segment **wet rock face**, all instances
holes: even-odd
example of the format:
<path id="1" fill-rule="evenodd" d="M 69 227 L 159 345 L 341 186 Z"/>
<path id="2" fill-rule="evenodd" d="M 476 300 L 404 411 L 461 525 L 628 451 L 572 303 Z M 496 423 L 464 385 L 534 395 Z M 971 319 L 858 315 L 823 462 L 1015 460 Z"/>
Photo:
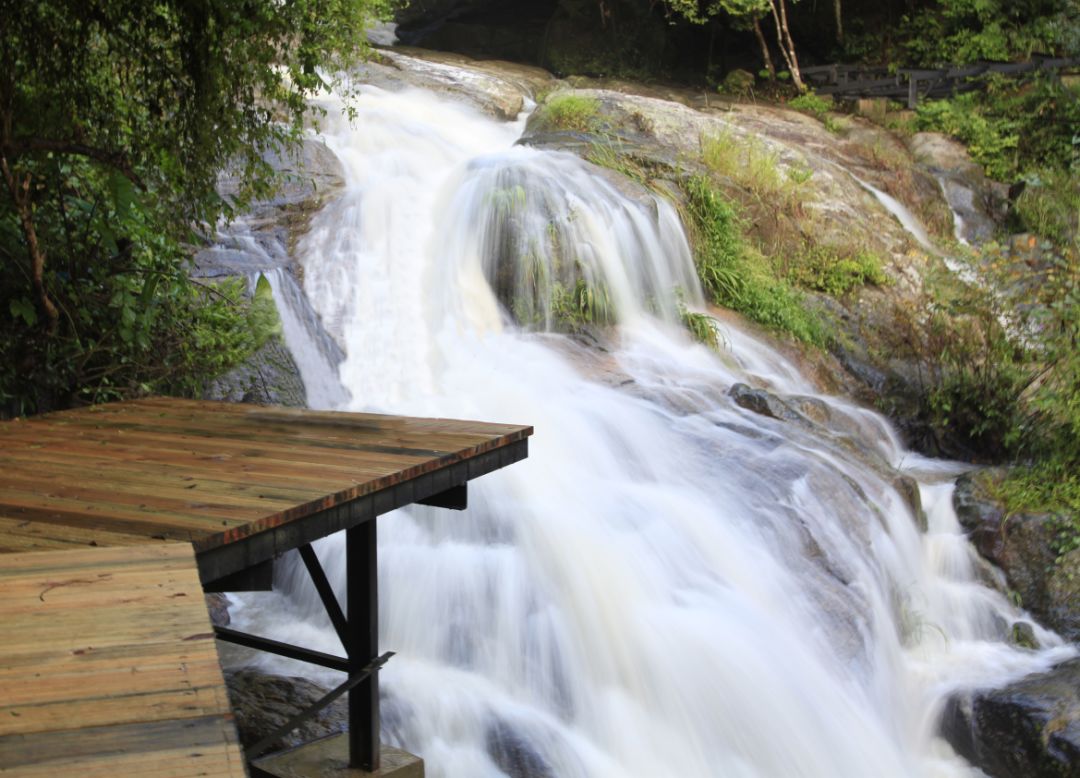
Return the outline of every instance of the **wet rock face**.
<path id="1" fill-rule="evenodd" d="M 940 183 L 945 198 L 959 218 L 958 229 L 959 236 L 971 243 L 977 244 L 993 239 L 996 229 L 995 220 L 1002 216 L 1001 210 L 1003 203 L 997 190 L 986 178 L 980 166 L 972 161 L 963 145 L 939 133 L 918 133 L 910 139 L 909 146 L 913 155 Z"/>
<path id="2" fill-rule="evenodd" d="M 1069 640 L 1080 641 L 1080 549 L 1075 549 L 1059 560 L 1054 543 L 1061 526 L 1058 517 L 1045 514 L 1015 514 L 1007 516 L 1004 508 L 989 492 L 988 485 L 1004 477 L 1003 470 L 964 475 L 958 481 L 953 501 L 959 521 L 980 554 L 1003 570 L 1009 587 L 1020 596 L 1022 605 L 1043 623 Z"/>
<path id="3" fill-rule="evenodd" d="M 762 389 L 754 389 L 743 383 L 735 383 L 729 393 L 735 403 L 745 409 L 770 418 L 789 421 L 802 421 L 803 417 L 794 411 L 776 396 Z"/>
<path id="4" fill-rule="evenodd" d="M 506 722 L 497 719 L 491 724 L 486 734 L 486 748 L 493 761 L 510 778 L 555 778 L 555 774 L 548 762 L 522 733 Z"/>
<path id="5" fill-rule="evenodd" d="M 242 364 L 213 381 L 203 394 L 204 399 L 262 405 L 281 405 L 291 407 L 305 407 L 307 394 L 305 385 L 290 351 L 279 338 L 274 337 Z"/>
<path id="6" fill-rule="evenodd" d="M 292 717 L 313 705 L 325 695 L 328 690 L 304 678 L 267 675 L 252 669 L 226 671 L 225 678 L 234 714 L 241 746 L 246 749 L 274 731 Z M 296 746 L 314 739 L 347 730 L 348 716 L 346 697 L 341 697 L 297 729 L 281 737 L 269 746 L 268 751 L 275 751 Z"/>
<path id="7" fill-rule="evenodd" d="M 296 243 L 308 230 L 312 216 L 344 188 L 344 169 L 335 154 L 321 141 L 308 138 L 292 154 L 272 151 L 265 153 L 265 161 L 282 176 L 279 188 L 269 198 L 254 202 L 248 211 L 229 224 L 220 228 L 213 243 L 195 254 L 192 275 L 197 278 L 218 280 L 234 277 L 243 277 L 250 291 L 260 273 L 279 269 L 298 277 L 300 273 L 294 259 Z M 214 380 L 203 392 L 204 399 L 303 407 L 307 404 L 307 392 L 294 358 L 280 338 L 274 337 L 241 365 Z M 219 182 L 219 193 L 226 198 L 237 193 L 239 184 L 235 178 L 225 174 Z"/>
<path id="8" fill-rule="evenodd" d="M 943 734 L 958 752 L 993 778 L 1063 778 L 1080 776 L 1080 659 L 1072 659 L 1045 673 L 1029 676 L 1002 689 L 978 692 L 952 698 L 947 705 L 943 721 Z"/>

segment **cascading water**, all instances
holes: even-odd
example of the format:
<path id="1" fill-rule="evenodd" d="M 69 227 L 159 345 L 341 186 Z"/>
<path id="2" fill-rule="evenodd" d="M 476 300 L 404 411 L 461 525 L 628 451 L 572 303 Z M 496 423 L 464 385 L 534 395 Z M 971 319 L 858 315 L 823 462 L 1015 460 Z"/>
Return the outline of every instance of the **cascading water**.
<path id="1" fill-rule="evenodd" d="M 726 333 L 722 357 L 690 341 L 678 326 L 679 295 L 692 307 L 701 302 L 686 241 L 673 208 L 657 198 L 625 196 L 596 171 L 572 156 L 513 146 L 522 124 L 500 124 L 432 93 L 362 89 L 355 126 L 330 120 L 324 137 L 346 166 L 347 192 L 318 215 L 302 247 L 306 293 L 346 352 L 338 374 L 350 397 L 341 408 L 534 424 L 530 459 L 470 484 L 470 510 L 460 515 L 415 506 L 380 519 L 381 648 L 398 654 L 382 673 L 384 738 L 423 756 L 430 776 L 897 776 L 966 774 L 969 770 L 935 735 L 935 717 L 949 690 L 1041 670 L 1071 653 L 1055 635 L 1039 630 L 1042 652 L 1018 650 L 1000 641 L 1001 627 L 1019 616 L 1004 598 L 974 581 L 970 551 L 950 509 L 949 467 L 904 453 L 882 418 L 843 402 L 820 397 L 785 358 L 736 329 Z M 240 625 L 327 651 L 341 650 L 309 584 L 300 573 L 287 579 L 275 605 L 242 598 L 232 614 Z M 794 396 L 806 413 L 783 422 L 743 410 L 726 393 L 738 381 Z M 618 325 L 603 348 L 547 331 L 568 306 L 572 315 L 602 316 Z M 931 527 L 924 537 L 892 483 L 899 467 L 921 477 Z M 344 543 L 330 537 L 317 548 L 332 577 L 343 572 Z"/>

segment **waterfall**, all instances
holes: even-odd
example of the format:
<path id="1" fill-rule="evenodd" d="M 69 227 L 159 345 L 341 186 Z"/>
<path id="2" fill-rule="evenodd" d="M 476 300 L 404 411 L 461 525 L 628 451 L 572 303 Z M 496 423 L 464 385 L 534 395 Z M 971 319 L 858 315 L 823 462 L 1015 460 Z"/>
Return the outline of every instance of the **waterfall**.
<path id="1" fill-rule="evenodd" d="M 523 123 L 498 123 L 444 96 L 363 87 L 351 125 L 328 99 L 324 137 L 346 166 L 346 193 L 319 213 L 300 248 L 307 297 L 345 353 L 336 371 L 343 393 L 334 408 L 534 424 L 529 459 L 470 484 L 470 509 L 462 514 L 415 506 L 379 518 L 381 649 L 398 652 L 383 672 L 383 738 L 424 757 L 430 777 L 923 776 L 973 773 L 936 735 L 936 717 L 950 690 L 1000 682 L 1047 667 L 1071 653 L 1054 634 L 1037 629 L 1041 652 L 1007 646 L 1003 633 L 1021 614 L 1002 596 L 976 582 L 973 555 L 950 508 L 954 467 L 905 452 L 887 423 L 871 411 L 820 394 L 787 358 L 735 327 L 725 326 L 722 355 L 692 342 L 678 325 L 678 306 L 702 304 L 687 243 L 671 206 L 646 192 L 630 196 L 596 169 L 569 155 L 515 146 Z M 334 653 L 342 649 L 301 571 L 286 572 L 272 606 L 257 597 L 238 598 L 232 617 L 241 627 Z M 806 412 L 784 422 L 735 405 L 727 392 L 737 381 L 767 388 Z M 558 331 L 567 303 L 613 324 L 610 339 L 599 345 Z M 924 536 L 893 482 L 900 471 L 920 479 L 930 528 Z M 316 545 L 332 579 L 344 575 L 344 541 L 334 536 Z M 265 656 L 266 667 L 336 683 L 338 676 Z M 333 381 L 335 376 L 305 374 L 305 383 Z M 300 361 L 304 371 L 325 371 L 316 360 Z"/>

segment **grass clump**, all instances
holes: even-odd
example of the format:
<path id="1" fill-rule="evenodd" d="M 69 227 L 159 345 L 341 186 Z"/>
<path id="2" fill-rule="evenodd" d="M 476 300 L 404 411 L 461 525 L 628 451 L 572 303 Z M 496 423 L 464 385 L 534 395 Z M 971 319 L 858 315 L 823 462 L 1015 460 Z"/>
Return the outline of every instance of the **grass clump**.
<path id="1" fill-rule="evenodd" d="M 1012 214 L 1013 225 L 1017 230 L 1030 232 L 1045 238 L 1058 245 L 1069 244 L 1080 228 L 1080 175 L 1061 170 L 1043 168 L 1025 177 L 1025 189 L 1016 201 Z"/>
<path id="2" fill-rule="evenodd" d="M 832 99 L 823 97 L 811 92 L 807 92 L 791 99 L 787 103 L 787 107 L 810 115 L 819 120 L 830 133 L 839 133 L 841 129 L 839 124 L 829 113 L 833 107 Z"/>
<path id="3" fill-rule="evenodd" d="M 702 161 L 709 170 L 718 175 L 729 179 L 752 194 L 761 204 L 778 208 L 793 216 L 802 216 L 802 207 L 806 199 L 805 186 L 812 176 L 813 171 L 805 165 L 795 166 L 785 169 L 781 164 L 779 154 L 758 139 L 738 140 L 729 131 L 717 135 L 703 137 L 701 141 Z"/>
<path id="4" fill-rule="evenodd" d="M 578 332 L 591 327 L 606 326 L 615 323 L 615 308 L 608 289 L 603 284 L 591 284 L 584 279 L 578 278 L 573 285 L 568 287 L 560 283 L 553 283 L 551 293 L 551 313 L 553 325 L 556 331 Z"/>
<path id="5" fill-rule="evenodd" d="M 701 312 L 689 310 L 680 299 L 679 304 L 680 321 L 693 340 L 706 346 L 715 351 L 720 351 L 721 339 L 718 323 L 713 317 Z"/>
<path id="6" fill-rule="evenodd" d="M 684 182 L 686 219 L 694 241 L 697 270 L 706 294 L 718 304 L 736 310 L 756 322 L 787 333 L 804 342 L 824 346 L 828 339 L 827 331 L 821 320 L 804 306 L 804 296 L 785 280 L 777 276 L 770 264 L 743 241 L 737 214 L 732 205 L 717 192 L 705 177 L 695 176 Z"/>
<path id="7" fill-rule="evenodd" d="M 993 496 L 1001 502 L 1009 515 L 1020 513 L 1048 513 L 1053 515 L 1054 535 L 1052 546 L 1059 564 L 1065 555 L 1080 547 L 1080 476 L 1075 469 L 1064 467 L 1060 462 L 1045 462 L 1029 467 L 1013 468 L 1000 482 L 989 484 Z"/>
<path id="8" fill-rule="evenodd" d="M 539 119 L 546 128 L 553 129 L 584 132 L 589 132 L 597 129 L 600 104 L 598 99 L 570 93 L 558 93 L 549 97 L 538 111 Z"/>
<path id="9" fill-rule="evenodd" d="M 889 280 L 883 269 L 881 259 L 871 251 L 863 249 L 853 250 L 805 243 L 802 250 L 789 263 L 786 276 L 800 287 L 838 297 L 842 297 L 865 285 L 882 286 L 889 284 Z"/>

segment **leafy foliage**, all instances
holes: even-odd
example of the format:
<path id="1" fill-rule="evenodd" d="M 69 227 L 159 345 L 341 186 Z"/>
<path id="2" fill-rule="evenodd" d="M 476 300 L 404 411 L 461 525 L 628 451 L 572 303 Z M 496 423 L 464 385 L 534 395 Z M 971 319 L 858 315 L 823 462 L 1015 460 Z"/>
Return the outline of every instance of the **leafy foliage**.
<path id="1" fill-rule="evenodd" d="M 713 187 L 706 178 L 698 176 L 689 179 L 683 184 L 686 197 L 685 210 L 693 238 L 698 275 L 706 292 L 716 303 L 735 310 L 764 325 L 790 334 L 800 341 L 824 346 L 828 339 L 827 329 L 819 317 L 806 307 L 803 296 L 787 282 L 776 275 L 767 261 L 744 243 L 735 209 Z"/>
<path id="2" fill-rule="evenodd" d="M 715 351 L 719 351 L 721 344 L 721 338 L 718 323 L 713 317 L 705 313 L 689 310 L 681 300 L 679 306 L 680 321 L 694 340 Z"/>
<path id="3" fill-rule="evenodd" d="M 802 251 L 788 262 L 788 277 L 798 286 L 837 297 L 842 297 L 865 285 L 884 286 L 890 281 L 885 274 L 879 257 L 865 249 L 847 249 L 806 243 Z"/>
<path id="4" fill-rule="evenodd" d="M 569 93 L 558 93 L 549 97 L 540 108 L 538 118 L 544 126 L 553 129 L 587 132 L 595 130 L 600 105 L 597 99 Z"/>
<path id="5" fill-rule="evenodd" d="M 912 65 L 934 66 L 940 63 L 966 63 L 981 60 L 1008 61 L 1014 59 L 1025 59 L 1033 53 L 1056 52 L 1066 56 L 1080 52 L 1080 36 L 1077 32 L 1077 8 L 1070 0 L 1046 0 L 1042 2 L 1015 2 L 1011 0 L 939 0 L 904 18 L 906 49 Z"/>
<path id="6" fill-rule="evenodd" d="M 209 289 L 192 284 L 184 268 L 191 251 L 215 223 L 273 189 L 273 175 L 264 157 L 267 151 L 295 144 L 308 120 L 307 97 L 336 80 L 331 74 L 364 53 L 362 31 L 375 14 L 387 9 L 388 0 L 155 0 L 152 4 L 127 0 L 0 0 L 0 167 L 4 174 L 0 203 L 0 255 L 7 270 L 0 278 L 0 354 L 0 413 L 22 413 L 143 391 L 195 391 L 199 383 L 232 365 L 265 337 L 266 323 L 235 288 Z M 228 201 L 215 191 L 219 175 L 227 167 L 241 186 Z"/>

